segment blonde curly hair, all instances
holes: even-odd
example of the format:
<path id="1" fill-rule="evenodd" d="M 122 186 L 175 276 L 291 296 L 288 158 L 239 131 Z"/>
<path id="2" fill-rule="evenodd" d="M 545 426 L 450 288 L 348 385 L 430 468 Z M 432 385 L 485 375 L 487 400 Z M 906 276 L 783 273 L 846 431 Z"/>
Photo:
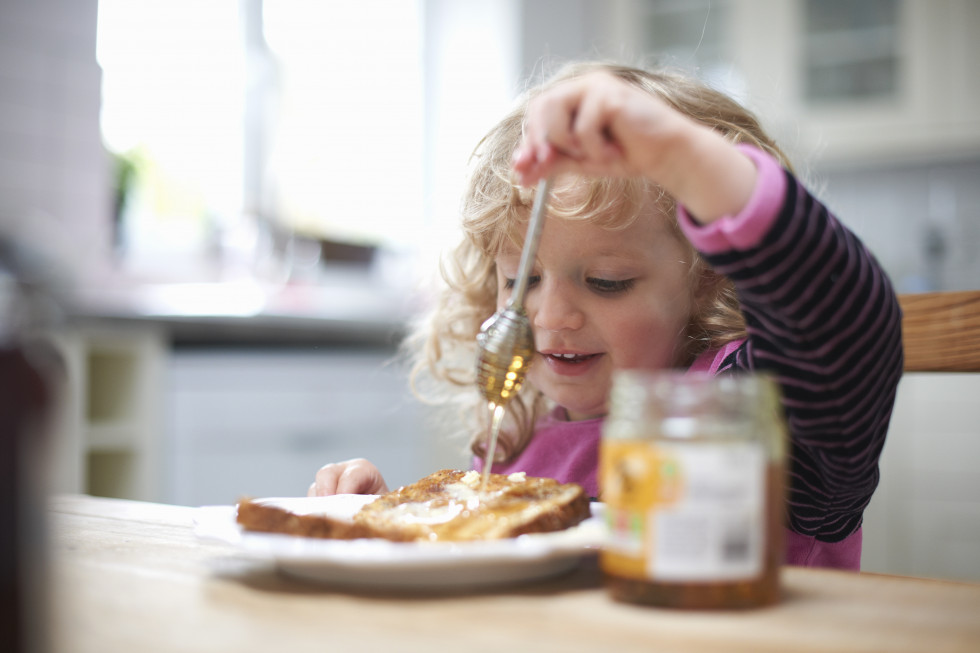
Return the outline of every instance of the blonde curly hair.
<path id="1" fill-rule="evenodd" d="M 535 192 L 517 185 L 511 174 L 511 156 L 521 140 L 523 119 L 530 98 L 560 82 L 596 71 L 606 71 L 658 97 L 677 110 L 718 131 L 734 143 L 750 143 L 770 153 L 789 169 L 789 160 L 761 128 L 756 118 L 732 99 L 698 81 L 679 74 L 598 62 L 568 64 L 543 84 L 526 92 L 513 110 L 483 137 L 472 154 L 473 169 L 461 204 L 463 239 L 439 268 L 445 285 L 432 312 L 418 324 L 404 344 L 414 360 L 412 376 L 415 392 L 424 400 L 456 407 L 447 417 L 466 428 L 473 454 L 484 457 L 489 411 L 476 386 L 476 336 L 482 323 L 497 310 L 497 285 L 495 257 L 508 240 L 520 247 Z M 680 239 L 689 248 L 691 285 L 698 288 L 698 301 L 687 328 L 685 355 L 688 363 L 705 350 L 718 348 L 745 335 L 745 327 L 733 283 L 713 271 L 682 235 L 677 224 L 673 199 L 645 179 L 589 179 L 583 200 L 554 202 L 548 214 L 560 218 L 588 221 L 609 229 L 623 228 L 635 221 L 651 192 Z M 508 419 L 498 441 L 496 461 L 507 460 L 519 454 L 531 439 L 536 421 L 551 407 L 544 396 L 528 382 L 508 406 Z"/>

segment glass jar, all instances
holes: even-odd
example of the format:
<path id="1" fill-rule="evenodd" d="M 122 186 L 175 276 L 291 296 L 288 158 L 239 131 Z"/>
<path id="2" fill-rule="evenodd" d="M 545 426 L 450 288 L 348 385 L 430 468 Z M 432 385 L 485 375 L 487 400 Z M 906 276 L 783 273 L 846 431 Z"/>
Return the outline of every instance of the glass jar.
<path id="1" fill-rule="evenodd" d="M 783 537 L 786 431 L 776 382 L 766 374 L 715 376 L 677 372 L 620 371 L 615 376 L 610 402 L 610 413 L 605 422 L 600 457 L 600 493 L 605 506 L 609 538 L 599 557 L 608 591 L 615 600 L 678 608 L 746 608 L 771 604 L 779 601 L 779 570 L 784 558 Z"/>

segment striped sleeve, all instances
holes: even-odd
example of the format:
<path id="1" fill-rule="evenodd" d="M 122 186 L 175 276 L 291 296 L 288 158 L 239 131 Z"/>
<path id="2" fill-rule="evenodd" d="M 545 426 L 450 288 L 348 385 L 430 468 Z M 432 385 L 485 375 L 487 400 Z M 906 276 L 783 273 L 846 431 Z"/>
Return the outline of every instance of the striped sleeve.
<path id="1" fill-rule="evenodd" d="M 790 435 L 788 526 L 796 532 L 829 542 L 841 541 L 861 527 L 863 513 L 879 481 L 878 465 L 903 365 L 900 309 L 890 281 L 864 245 L 789 173 L 777 167 L 785 191 L 755 242 L 724 247 L 710 246 L 703 253 L 711 265 L 736 283 L 749 338 L 720 365 L 721 370 L 768 370 L 779 378 Z M 685 233 L 696 231 L 688 225 Z"/>

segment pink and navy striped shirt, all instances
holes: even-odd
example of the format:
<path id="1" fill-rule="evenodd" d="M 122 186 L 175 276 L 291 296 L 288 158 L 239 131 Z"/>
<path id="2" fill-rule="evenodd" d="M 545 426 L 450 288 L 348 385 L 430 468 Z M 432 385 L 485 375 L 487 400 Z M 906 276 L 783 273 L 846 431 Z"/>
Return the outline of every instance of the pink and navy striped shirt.
<path id="1" fill-rule="evenodd" d="M 701 227 L 679 206 L 678 219 L 685 234 L 716 270 L 730 278 L 736 285 L 749 337 L 701 356 L 690 369 L 722 374 L 754 370 L 768 370 L 779 378 L 790 435 L 786 562 L 790 564 L 856 569 L 860 568 L 862 516 L 879 481 L 878 465 L 903 365 L 900 309 L 888 278 L 861 242 L 772 157 L 749 145 L 739 148 L 754 160 L 758 170 L 758 181 L 748 205 L 738 214 Z M 522 472 L 580 484 L 593 496 L 598 496 L 597 471 L 602 419 L 566 422 L 560 409 L 541 419 L 528 446 L 511 460 L 493 465 L 496 473 Z"/>

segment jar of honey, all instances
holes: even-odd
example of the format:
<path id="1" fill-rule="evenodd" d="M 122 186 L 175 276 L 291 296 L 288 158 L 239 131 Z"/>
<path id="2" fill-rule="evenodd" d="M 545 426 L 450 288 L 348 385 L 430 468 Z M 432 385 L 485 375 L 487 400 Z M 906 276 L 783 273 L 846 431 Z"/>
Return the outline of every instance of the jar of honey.
<path id="1" fill-rule="evenodd" d="M 621 371 L 615 376 L 600 452 L 600 489 L 609 536 L 599 558 L 607 589 L 615 600 L 675 608 L 706 609 L 750 608 L 779 601 L 779 572 L 783 559 L 783 529 L 786 432 L 776 381 L 763 374 L 720 376 L 666 372 Z"/>

